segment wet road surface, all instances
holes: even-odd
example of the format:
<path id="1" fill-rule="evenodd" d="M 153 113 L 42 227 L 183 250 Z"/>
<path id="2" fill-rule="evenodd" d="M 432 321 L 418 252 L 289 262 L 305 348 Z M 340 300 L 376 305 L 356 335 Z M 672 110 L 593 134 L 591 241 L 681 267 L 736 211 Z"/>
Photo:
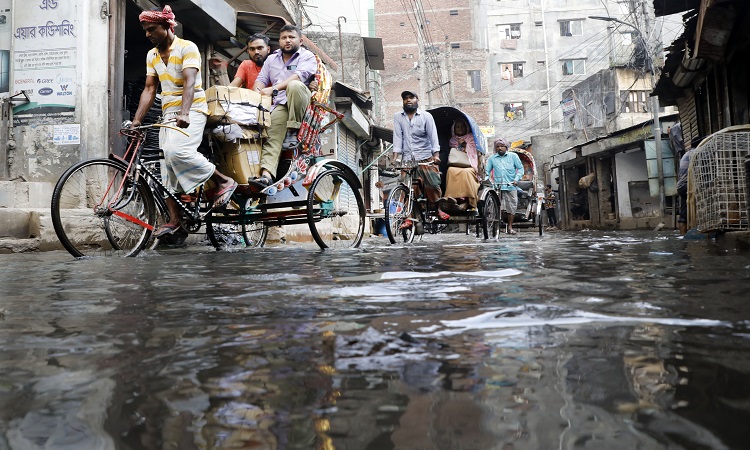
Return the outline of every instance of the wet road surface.
<path id="1" fill-rule="evenodd" d="M 750 255 L 706 241 L 680 239 L 672 233 L 629 232 L 558 232 L 539 237 L 530 232 L 487 243 L 459 234 L 428 236 L 422 243 L 390 247 L 383 238 L 369 238 L 360 250 L 324 253 L 311 246 L 282 245 L 245 253 L 218 253 L 204 247 L 147 252 L 139 257 L 75 260 L 63 252 L 0 256 L 3 266 L 0 306 L 0 449 L 229 449 L 598 449 L 747 448 L 750 419 L 750 320 L 747 303 L 750 284 Z"/>

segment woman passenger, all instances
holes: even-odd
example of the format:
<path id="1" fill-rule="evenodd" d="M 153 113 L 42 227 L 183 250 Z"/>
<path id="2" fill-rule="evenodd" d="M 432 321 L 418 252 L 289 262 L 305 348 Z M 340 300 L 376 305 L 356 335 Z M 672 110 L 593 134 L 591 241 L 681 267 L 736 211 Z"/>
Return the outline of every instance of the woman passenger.
<path id="1" fill-rule="evenodd" d="M 472 167 L 453 167 L 449 166 L 446 175 L 446 183 L 445 202 L 451 204 L 455 202 L 459 204 L 464 203 L 468 204 L 468 208 L 476 208 L 480 177 L 479 165 L 479 160 L 474 137 L 470 130 L 468 123 L 465 119 L 460 118 L 455 120 L 452 126 L 452 136 L 449 142 L 450 147 L 458 149 L 466 153 Z M 466 205 L 462 208 L 465 209 Z"/>

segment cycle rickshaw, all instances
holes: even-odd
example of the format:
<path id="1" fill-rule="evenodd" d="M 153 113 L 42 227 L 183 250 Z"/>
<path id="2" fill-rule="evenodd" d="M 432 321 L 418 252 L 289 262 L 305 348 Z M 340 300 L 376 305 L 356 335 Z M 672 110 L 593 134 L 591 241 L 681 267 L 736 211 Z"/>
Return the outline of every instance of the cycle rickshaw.
<path id="1" fill-rule="evenodd" d="M 236 189 L 227 207 L 216 210 L 211 209 L 212 188 L 203 185 L 194 193 L 178 195 L 167 192 L 155 167 L 160 157 L 143 153 L 145 129 L 168 125 L 154 124 L 135 128 L 123 127 L 121 133 L 131 139 L 125 156 L 83 161 L 74 165 L 63 174 L 54 189 L 51 208 L 54 229 L 63 246 L 75 257 L 108 254 L 134 256 L 151 242 L 151 234 L 160 221 L 169 219 L 163 195 L 169 195 L 177 202 L 181 210 L 183 228 L 194 234 L 204 225 L 210 242 L 218 249 L 248 249 L 264 245 L 270 226 L 308 224 L 313 240 L 322 248 L 350 248 L 360 246 L 365 226 L 365 210 L 359 178 L 351 168 L 341 162 L 323 157 L 319 150 L 319 135 L 344 116 L 326 105 L 331 86 L 330 80 L 322 80 L 305 115 L 298 137 L 299 146 L 282 151 L 280 176 L 270 187 L 259 186 L 247 181 Z"/>
<path id="2" fill-rule="evenodd" d="M 389 193 L 385 206 L 386 233 L 391 243 L 399 241 L 408 243 L 413 241 L 415 237 L 426 232 L 434 234 L 444 230 L 450 224 L 465 224 L 467 234 L 471 227 L 475 227 L 477 238 L 482 231 L 483 239 L 493 239 L 498 237 L 500 224 L 500 201 L 497 193 L 488 182 L 480 183 L 476 195 L 476 208 L 457 209 L 450 211 L 450 218 L 446 220 L 440 219 L 436 211 L 428 208 L 426 197 L 422 196 L 419 183 L 413 179 L 414 173 L 419 164 L 407 155 L 403 155 L 401 163 L 394 167 L 395 171 L 392 175 L 402 174 L 402 179 Z M 440 147 L 440 170 L 443 183 L 443 192 L 445 192 L 446 174 L 450 168 L 449 159 L 451 148 L 449 143 L 451 136 L 453 123 L 458 119 L 464 119 L 469 126 L 480 161 L 486 147 L 484 136 L 475 121 L 468 115 L 458 109 L 451 107 L 440 107 L 426 111 L 433 116 L 437 128 Z M 484 169 L 481 165 L 477 168 L 480 177 L 484 176 Z"/>
<path id="3" fill-rule="evenodd" d="M 539 235 L 543 235 L 544 228 L 543 223 L 543 219 L 544 187 L 539 178 L 535 161 L 533 156 L 529 151 L 519 148 L 511 148 L 509 151 L 516 153 L 524 167 L 524 173 L 520 182 L 518 182 L 518 200 L 517 209 L 514 218 L 514 225 L 524 225 L 538 227 Z"/>

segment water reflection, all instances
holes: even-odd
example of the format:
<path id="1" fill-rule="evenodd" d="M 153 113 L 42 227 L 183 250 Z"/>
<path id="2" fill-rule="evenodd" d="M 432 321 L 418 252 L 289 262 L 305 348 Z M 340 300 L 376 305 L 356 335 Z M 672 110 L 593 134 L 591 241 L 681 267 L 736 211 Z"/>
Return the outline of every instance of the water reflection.
<path id="1" fill-rule="evenodd" d="M 558 233 L 541 239 L 526 235 L 487 244 L 466 236 L 394 248 L 373 240 L 361 251 L 331 253 L 290 246 L 264 249 L 250 254 L 231 254 L 191 249 L 180 252 L 150 253 L 136 259 L 99 259 L 73 261 L 63 254 L 3 255 L 6 278 L 0 288 L 2 315 L 0 322 L 0 448 L 361 449 L 744 448 L 750 419 L 750 332 L 741 300 L 750 286 L 750 259 L 744 254 L 706 242 L 687 241 L 650 233 Z"/>

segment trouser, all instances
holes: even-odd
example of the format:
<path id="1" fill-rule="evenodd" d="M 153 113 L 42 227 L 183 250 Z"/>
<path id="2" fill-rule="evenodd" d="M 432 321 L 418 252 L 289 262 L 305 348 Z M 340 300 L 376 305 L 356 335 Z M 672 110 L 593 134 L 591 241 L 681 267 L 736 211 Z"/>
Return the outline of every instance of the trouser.
<path id="1" fill-rule="evenodd" d="M 268 130 L 268 138 L 263 146 L 261 157 L 261 168 L 268 171 L 275 177 L 278 168 L 282 145 L 288 129 L 299 129 L 306 110 L 310 102 L 311 94 L 307 86 L 303 83 L 294 79 L 288 85 L 286 89 L 287 103 L 276 105 L 271 113 L 271 124 Z"/>
<path id="2" fill-rule="evenodd" d="M 548 218 L 549 225 L 552 226 L 557 226 L 556 209 L 554 208 L 548 208 L 546 210 Z"/>

